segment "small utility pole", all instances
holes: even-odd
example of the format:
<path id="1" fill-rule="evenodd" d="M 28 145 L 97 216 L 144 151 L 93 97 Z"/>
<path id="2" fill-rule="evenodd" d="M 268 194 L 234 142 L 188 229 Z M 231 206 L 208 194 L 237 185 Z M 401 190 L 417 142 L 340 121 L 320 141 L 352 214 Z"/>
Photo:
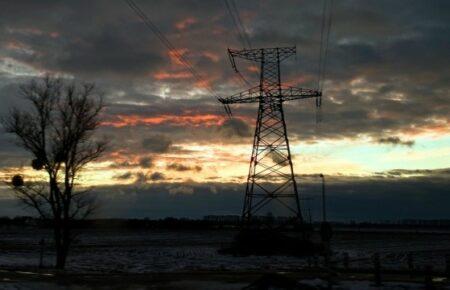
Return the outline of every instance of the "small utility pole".
<path id="1" fill-rule="evenodd" d="M 322 216 L 323 222 L 326 222 L 326 204 L 325 187 L 325 179 L 323 174 L 320 174 L 320 176 L 322 180 Z"/>
<path id="2" fill-rule="evenodd" d="M 325 254 L 324 252 L 325 259 L 325 261 L 328 265 L 330 257 L 331 253 L 330 243 L 332 236 L 332 229 L 331 224 L 327 222 L 326 211 L 326 205 L 325 184 L 325 179 L 323 174 L 318 175 L 321 177 L 322 181 L 322 221 L 320 229 L 321 238 L 325 248 Z"/>

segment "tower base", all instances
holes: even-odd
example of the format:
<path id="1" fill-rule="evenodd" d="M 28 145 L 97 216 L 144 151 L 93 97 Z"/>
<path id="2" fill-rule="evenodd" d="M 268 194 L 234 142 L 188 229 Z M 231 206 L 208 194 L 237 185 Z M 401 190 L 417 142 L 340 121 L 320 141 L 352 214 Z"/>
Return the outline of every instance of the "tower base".
<path id="1" fill-rule="evenodd" d="M 289 256 L 304 257 L 322 254 L 325 250 L 322 244 L 314 243 L 311 239 L 309 233 L 305 232 L 305 230 L 298 232 L 286 232 L 274 229 L 243 229 L 236 235 L 232 244 L 229 248 L 221 249 L 218 253 L 239 256 L 248 256 L 252 255 L 261 256 L 271 256 L 275 255 L 284 256 Z"/>

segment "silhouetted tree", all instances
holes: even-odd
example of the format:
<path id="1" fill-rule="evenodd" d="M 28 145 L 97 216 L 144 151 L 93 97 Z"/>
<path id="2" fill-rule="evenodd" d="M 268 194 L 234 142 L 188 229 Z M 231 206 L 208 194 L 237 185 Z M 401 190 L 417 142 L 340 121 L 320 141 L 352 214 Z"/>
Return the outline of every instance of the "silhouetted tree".
<path id="1" fill-rule="evenodd" d="M 34 80 L 20 88 L 21 95 L 31 103 L 31 109 L 13 108 L 8 116 L 1 121 L 7 132 L 14 134 L 18 140 L 18 144 L 33 155 L 32 166 L 34 170 L 43 170 L 45 174 L 44 182 L 24 181 L 20 174 L 13 178 L 11 183 L 18 198 L 28 207 L 34 208 L 42 218 L 50 221 L 52 225 L 56 254 L 56 268 L 64 269 L 70 245 L 73 239 L 71 224 L 74 219 L 82 219 L 92 214 L 96 207 L 95 200 L 88 190 L 75 191 L 76 181 L 81 170 L 90 162 L 100 157 L 106 148 L 106 142 L 95 140 L 93 134 L 100 124 L 100 113 L 103 107 L 102 98 L 95 92 L 93 84 L 78 85 L 65 83 L 62 79 L 48 76 L 40 80 Z"/>

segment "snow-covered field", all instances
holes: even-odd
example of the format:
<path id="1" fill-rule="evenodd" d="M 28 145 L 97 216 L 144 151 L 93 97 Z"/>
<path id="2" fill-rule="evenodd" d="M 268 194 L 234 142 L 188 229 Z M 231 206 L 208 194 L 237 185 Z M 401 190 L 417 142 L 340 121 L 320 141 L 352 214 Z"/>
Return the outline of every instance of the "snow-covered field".
<path id="1" fill-rule="evenodd" d="M 68 270 L 75 272 L 129 272 L 134 273 L 203 270 L 296 270 L 309 264 L 313 265 L 318 261 L 289 257 L 232 257 L 218 254 L 217 250 L 223 245 L 229 244 L 235 232 L 223 230 L 212 231 L 128 230 L 88 230 L 79 234 L 70 254 L 67 265 Z M 344 252 L 348 253 L 351 261 L 350 267 L 369 268 L 371 264 L 370 256 L 377 251 L 381 254 L 383 268 L 407 268 L 407 252 L 413 252 L 415 266 L 420 268 L 430 264 L 436 269 L 444 269 L 446 255 L 450 254 L 450 235 L 381 235 L 337 234 L 332 245 L 336 260 L 341 260 Z M 0 232 L 0 267 L 12 267 L 37 266 L 39 258 L 39 242 L 43 237 L 48 244 L 44 254 L 44 264 L 49 265 L 53 263 L 54 255 L 50 247 L 51 237 L 49 231 L 32 229 L 2 228 Z"/>

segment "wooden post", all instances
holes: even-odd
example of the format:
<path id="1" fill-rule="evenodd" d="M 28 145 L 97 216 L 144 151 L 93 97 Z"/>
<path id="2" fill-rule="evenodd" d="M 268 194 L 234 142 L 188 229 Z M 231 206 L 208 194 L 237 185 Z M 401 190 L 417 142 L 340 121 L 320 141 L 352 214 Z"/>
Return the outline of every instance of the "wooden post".
<path id="1" fill-rule="evenodd" d="M 380 255 L 379 253 L 375 253 L 373 256 L 374 275 L 374 285 L 377 286 L 377 287 L 382 285 L 381 276 L 381 266 Z"/>

